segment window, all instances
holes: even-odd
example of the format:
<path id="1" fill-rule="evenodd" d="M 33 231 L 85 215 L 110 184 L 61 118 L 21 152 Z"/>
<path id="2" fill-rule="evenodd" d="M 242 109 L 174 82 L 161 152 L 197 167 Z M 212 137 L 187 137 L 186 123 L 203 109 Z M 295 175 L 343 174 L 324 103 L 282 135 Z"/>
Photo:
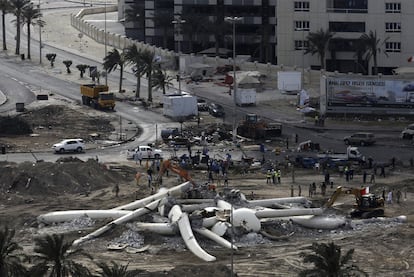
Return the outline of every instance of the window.
<path id="1" fill-rule="evenodd" d="M 393 22 L 388 22 L 386 23 L 385 24 L 385 31 L 388 32 L 401 32 L 401 23 Z"/>
<path id="2" fill-rule="evenodd" d="M 393 2 L 395 3 L 390 2 L 389 3 L 385 3 L 385 12 L 388 13 L 401 13 L 401 3 L 399 3 Z"/>
<path id="3" fill-rule="evenodd" d="M 295 40 L 295 50 L 305 50 L 309 48 L 309 42 L 305 40 L 306 41 L 300 40 Z"/>
<path id="4" fill-rule="evenodd" d="M 329 31 L 334 32 L 355 32 L 364 33 L 365 31 L 365 22 L 329 22 Z"/>
<path id="5" fill-rule="evenodd" d="M 307 13 L 310 9 L 310 6 L 309 1 L 295 1 L 294 4 L 294 11 L 307 11 Z"/>
<path id="6" fill-rule="evenodd" d="M 298 31 L 309 31 L 310 27 L 309 21 L 295 21 L 295 30 Z"/>
<path id="7" fill-rule="evenodd" d="M 399 42 L 386 42 L 385 47 L 385 51 L 388 52 L 401 52 L 401 43 Z"/>

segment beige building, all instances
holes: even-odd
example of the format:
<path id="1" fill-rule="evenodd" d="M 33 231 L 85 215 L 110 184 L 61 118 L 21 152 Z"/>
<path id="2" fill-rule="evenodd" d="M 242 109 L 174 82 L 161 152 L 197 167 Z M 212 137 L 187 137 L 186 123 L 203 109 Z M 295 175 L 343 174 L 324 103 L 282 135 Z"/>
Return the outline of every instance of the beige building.
<path id="1" fill-rule="evenodd" d="M 369 64 L 362 62 L 358 62 L 355 52 L 356 43 L 362 34 L 372 31 L 376 33 L 381 51 L 378 55 L 378 71 L 388 75 L 393 68 L 405 66 L 414 66 L 414 63 L 409 63 L 407 59 L 414 54 L 414 0 L 312 0 L 302 1 L 278 0 L 276 16 L 277 20 L 277 63 L 290 66 L 296 65 L 300 67 L 319 69 L 320 65 L 319 55 L 304 54 L 308 44 L 306 38 L 310 32 L 315 32 L 321 29 L 331 31 L 334 35 L 326 54 L 326 64 L 327 70 L 333 71 L 371 73 L 374 59 L 370 59 Z"/>

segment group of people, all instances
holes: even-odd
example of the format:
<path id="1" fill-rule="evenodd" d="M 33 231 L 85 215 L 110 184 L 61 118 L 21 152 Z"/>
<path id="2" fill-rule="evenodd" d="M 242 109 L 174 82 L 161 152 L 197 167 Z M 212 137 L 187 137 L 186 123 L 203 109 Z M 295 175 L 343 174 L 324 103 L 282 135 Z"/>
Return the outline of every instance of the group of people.
<path id="1" fill-rule="evenodd" d="M 280 184 L 281 182 L 281 170 L 279 169 L 269 169 L 266 174 L 266 184 L 276 184 L 276 183 Z"/>

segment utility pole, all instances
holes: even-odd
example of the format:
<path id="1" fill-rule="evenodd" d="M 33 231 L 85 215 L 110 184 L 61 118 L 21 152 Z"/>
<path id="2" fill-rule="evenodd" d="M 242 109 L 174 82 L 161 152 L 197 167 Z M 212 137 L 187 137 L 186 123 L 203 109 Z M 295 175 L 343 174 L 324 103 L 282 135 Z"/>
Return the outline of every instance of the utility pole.
<path id="1" fill-rule="evenodd" d="M 186 22 L 186 21 L 181 19 L 179 16 L 177 19 L 172 21 L 172 24 L 173 22 L 174 26 L 177 26 L 177 39 L 178 57 L 178 73 L 177 77 L 178 81 L 178 90 L 180 95 L 182 94 L 181 83 L 181 69 L 180 65 L 181 49 L 181 24 L 187 23 Z"/>

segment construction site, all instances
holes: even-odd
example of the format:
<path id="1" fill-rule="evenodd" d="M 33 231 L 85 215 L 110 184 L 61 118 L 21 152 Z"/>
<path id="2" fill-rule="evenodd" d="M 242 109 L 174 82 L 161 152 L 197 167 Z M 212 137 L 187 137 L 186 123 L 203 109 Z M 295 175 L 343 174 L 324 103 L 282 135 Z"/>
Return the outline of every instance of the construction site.
<path id="1" fill-rule="evenodd" d="M 116 119 L 109 116 L 92 125 L 78 119 L 85 116 L 79 106 L 73 110 L 58 105 L 54 106 L 30 108 L 15 121 L 34 128 L 35 137 L 25 134 L 1 136 L 1 144 L 10 146 L 6 151 L 23 152 L 33 156 L 33 162 L 12 163 L 3 154 L 0 168 L 1 224 L 16 229 L 17 239 L 27 253 L 33 252 L 33 238 L 46 234 L 64 234 L 68 240 L 78 242 L 80 246 L 92 254 L 96 260 L 126 262 L 130 268 L 143 270 L 147 276 L 158 276 L 162 273 L 171 276 L 229 276 L 231 266 L 238 276 L 295 276 L 306 267 L 298 254 L 313 242 L 335 242 L 345 250 L 355 248 L 354 261 L 370 275 L 387 276 L 408 276 L 412 274 L 413 205 L 412 196 L 412 168 L 403 164 L 389 170 L 387 178 L 377 178 L 376 183 L 369 185 L 370 193 L 379 197 L 384 190 L 403 191 L 402 197 L 391 204 L 377 203 L 382 212 L 380 217 L 364 218 L 351 216 L 360 198 L 353 192 L 361 190 L 362 171 L 356 171 L 353 179 L 345 183 L 345 177 L 338 170 L 330 170 L 330 182 L 323 192 L 324 173 L 318 170 L 293 167 L 284 150 L 283 137 L 265 141 L 267 150 L 264 161 L 260 141 L 246 141 L 234 146 L 231 140 L 230 127 L 223 125 L 217 135 L 217 124 L 212 118 L 215 134 L 210 134 L 207 116 L 204 125 L 197 128 L 196 121 L 182 132 L 198 138 L 199 132 L 218 138 L 200 145 L 193 142 L 190 155 L 187 144 L 175 149 L 167 142 L 156 145 L 167 154 L 158 164 L 156 160 L 127 160 L 124 152 L 120 153 L 118 162 L 106 162 L 93 159 L 82 160 L 65 153 L 53 163 L 36 159 L 36 152 L 50 151 L 50 142 L 63 137 L 89 137 L 92 132 L 103 141 L 111 137 L 104 137 L 118 128 Z M 183 208 L 183 213 L 188 214 L 195 237 L 203 251 L 198 258 L 188 247 L 176 229 L 159 225 L 169 223 L 167 216 L 169 210 L 177 206 Z M 92 235 L 108 223 L 111 227 L 111 217 L 95 217 L 87 210 L 118 211 L 125 217 L 132 210 L 143 210 L 135 206 L 128 206 L 137 201 L 152 211 L 127 220 L 98 235 Z M 220 224 L 211 230 L 228 241 L 221 245 L 201 235 L 200 222 L 211 216 L 219 219 Z M 233 229 L 228 211 L 233 209 L 242 211 L 252 209 L 256 214 L 243 214 Z M 54 212 L 70 213 L 77 210 L 84 211 L 66 218 L 44 219 Z M 280 182 L 267 179 L 267 172 L 271 169 L 281 170 Z M 58 114 L 63 118 L 74 117 L 70 129 L 61 127 Z M 225 162 L 225 175 L 215 169 L 215 163 Z M 210 165 L 202 157 L 206 147 L 211 154 Z M 149 168 L 152 168 L 153 179 L 149 185 L 147 177 Z M 47 128 L 40 127 L 46 116 L 49 120 Z M 257 208 L 268 200 L 274 201 L 265 208 Z M 316 191 L 309 192 L 309 186 L 313 183 L 317 184 Z M 165 196 L 167 188 L 168 199 L 150 198 L 158 195 Z M 150 224 L 154 224 L 165 231 L 154 231 Z M 95 266 L 91 261 L 81 260 L 91 268 Z M 97 122 L 93 114 L 87 110 L 91 121 Z M 336 189 L 342 185 L 344 194 Z M 277 211 L 288 211 L 286 215 Z M 233 220 L 238 219 L 235 212 Z M 308 221 L 313 217 L 320 219 Z"/>

